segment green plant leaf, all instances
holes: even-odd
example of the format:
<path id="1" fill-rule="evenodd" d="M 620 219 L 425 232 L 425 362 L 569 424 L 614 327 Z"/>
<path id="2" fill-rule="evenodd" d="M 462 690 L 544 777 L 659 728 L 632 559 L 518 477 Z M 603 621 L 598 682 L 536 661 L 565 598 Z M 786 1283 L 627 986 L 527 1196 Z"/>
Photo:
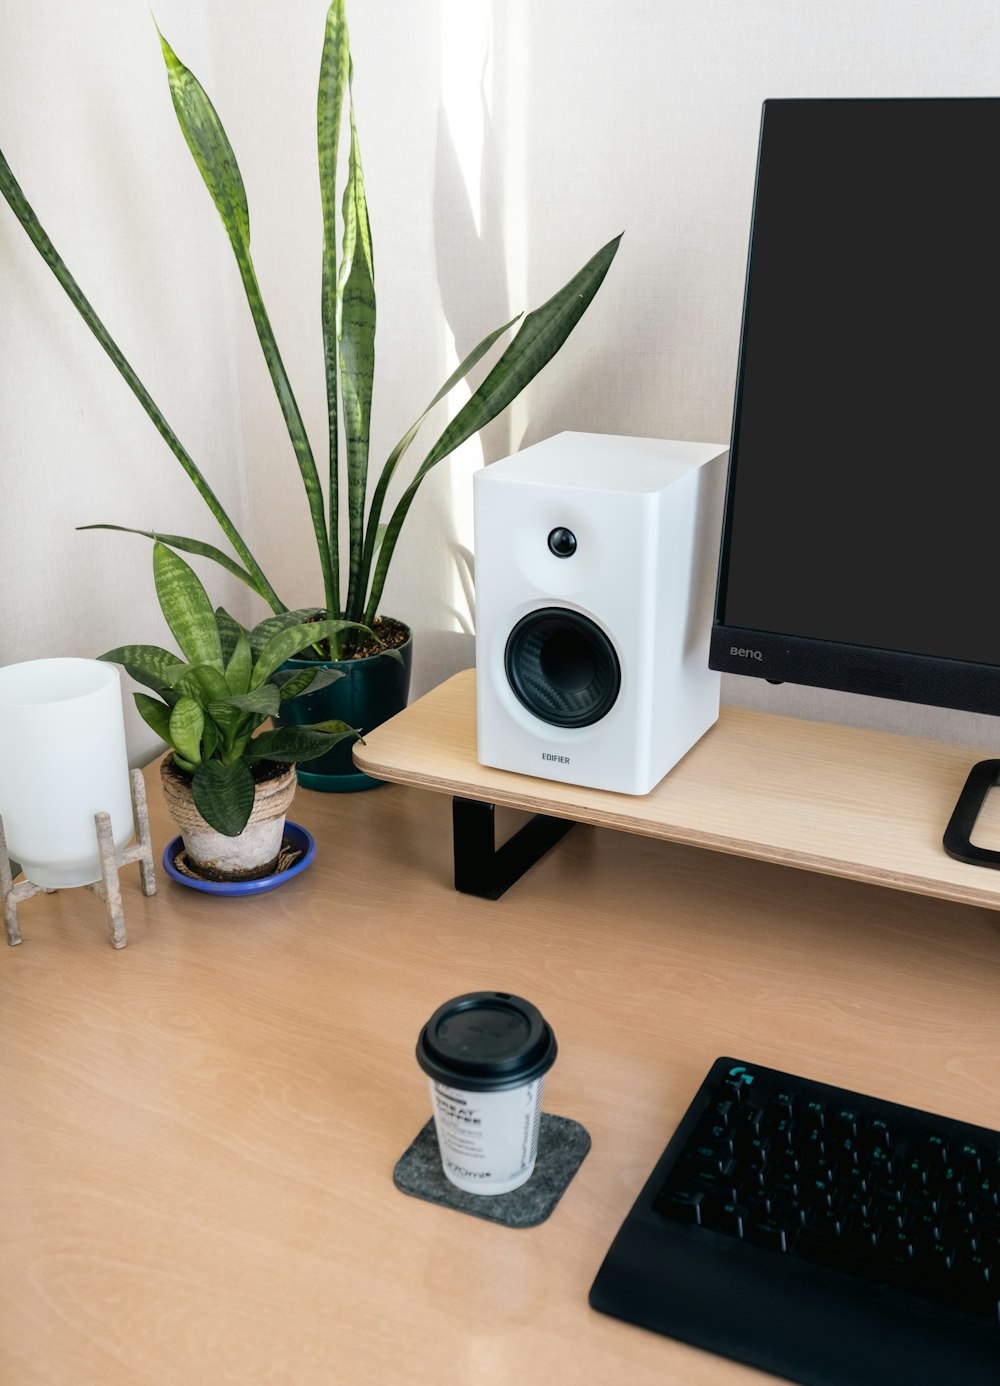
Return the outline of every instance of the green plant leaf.
<path id="1" fill-rule="evenodd" d="M 244 694 L 249 690 L 253 659 L 250 644 L 246 634 L 240 629 L 236 644 L 225 667 L 225 680 L 231 694 L 240 695 Z"/>
<path id="2" fill-rule="evenodd" d="M 292 763 L 313 759 L 325 753 L 347 737 L 360 738 L 358 733 L 344 723 L 328 722 L 312 727 L 286 726 L 270 732 L 263 732 L 252 741 L 243 755 L 246 761 L 272 760 L 282 763 Z M 319 728 L 337 728 L 337 730 L 323 730 Z"/>
<path id="3" fill-rule="evenodd" d="M 226 705 L 231 690 L 223 674 L 209 665 L 186 665 L 180 664 L 175 666 L 171 676 L 179 692 L 194 699 L 205 713 L 211 716 L 218 728 L 225 747 L 229 749 L 242 730 L 245 716 L 240 710 Z"/>
<path id="4" fill-rule="evenodd" d="M 339 532 L 339 436 L 337 315 L 338 291 L 336 214 L 337 206 L 337 171 L 343 103 L 349 74 L 349 39 L 343 0 L 333 0 L 327 13 L 321 62 L 317 108 L 318 155 L 323 225 L 323 245 L 321 306 L 329 439 L 328 527 L 333 588 L 332 613 L 340 613 Z"/>
<path id="5" fill-rule="evenodd" d="M 287 671 L 279 671 L 271 676 L 270 685 L 278 688 L 281 702 L 288 701 L 304 692 L 314 682 L 315 672 L 309 669 Z"/>
<path id="6" fill-rule="evenodd" d="M 193 664 L 209 664 L 221 673 L 223 666 L 220 638 L 213 609 L 203 586 L 192 568 L 178 555 L 161 543 L 153 542 L 153 572 L 158 599 L 165 619 L 186 658 Z"/>
<path id="7" fill-rule="evenodd" d="M 400 462 L 428 415 L 473 368 L 503 334 L 520 319 L 521 314 L 487 335 L 460 364 L 396 445 L 385 462 L 373 495 L 366 528 L 365 544 L 358 587 L 363 594 L 367 592 L 373 562 L 381 548 L 389 523 L 381 523 L 380 519 L 387 490 Z"/>
<path id="8" fill-rule="evenodd" d="M 343 253 L 338 285 L 338 332 L 343 402 L 343 415 L 347 456 L 348 510 L 350 544 L 349 577 L 345 613 L 349 619 L 358 620 L 364 605 L 364 594 L 358 590 L 364 541 L 364 520 L 375 352 L 376 309 L 373 256 L 350 74 L 348 81 L 351 135 L 348 174 L 343 201 Z"/>
<path id="9" fill-rule="evenodd" d="M 248 249 L 250 241 L 249 213 L 245 190 L 235 154 L 213 105 L 199 82 L 178 58 L 163 35 L 158 31 L 167 72 L 171 98 L 183 135 L 228 234 L 235 247 Z"/>
<path id="10" fill-rule="evenodd" d="M 227 698 L 230 692 L 229 686 L 223 674 L 210 665 L 181 664 L 175 664 L 170 672 L 170 679 L 173 686 L 189 696 L 194 697 L 204 709 L 212 702 Z"/>
<path id="11" fill-rule="evenodd" d="M 220 709 L 235 709 L 239 711 L 260 714 L 262 720 L 277 714 L 280 702 L 280 690 L 272 684 L 265 684 L 247 693 L 230 696 L 210 705 L 209 711 L 215 716 Z"/>
<path id="12" fill-rule="evenodd" d="M 229 237 L 233 249 L 256 330 L 300 470 L 308 502 L 321 565 L 327 609 L 335 609 L 329 542 L 321 485 L 304 424 L 290 384 L 262 298 L 250 254 L 250 230 L 246 195 L 236 158 L 219 117 L 199 81 L 176 56 L 167 41 L 160 35 L 173 105 L 184 136 Z"/>
<path id="13" fill-rule="evenodd" d="M 270 683 L 279 687 L 282 704 L 308 691 L 314 693 L 345 677 L 344 671 L 317 667 L 313 669 L 304 669 L 288 671 L 279 671 L 271 676 Z"/>
<path id="14" fill-rule="evenodd" d="M 215 756 L 220 746 L 222 739 L 222 735 L 219 728 L 211 716 L 206 713 L 202 735 L 202 755 L 204 760 L 208 760 Z"/>
<path id="15" fill-rule="evenodd" d="M 188 763 L 197 765 L 201 759 L 201 738 L 204 726 L 204 713 L 201 707 L 193 697 L 184 694 L 170 711 L 168 741 Z"/>
<path id="16" fill-rule="evenodd" d="M 134 693 L 133 698 L 139 714 L 161 740 L 170 743 L 170 707 L 164 703 L 145 694 L 139 693 Z"/>
<path id="17" fill-rule="evenodd" d="M 399 533 L 419 486 L 430 469 L 499 414 L 538 373 L 562 346 L 595 296 L 609 268 L 621 239 L 620 234 L 600 249 L 568 283 L 539 308 L 527 314 L 517 334 L 483 382 L 448 425 L 426 457 L 395 508 L 378 557 L 364 619 L 369 625 L 375 618 Z"/>
<path id="18" fill-rule="evenodd" d="M 260 590 L 257 579 L 217 547 L 205 542 L 180 536 L 106 523 L 76 526 L 77 532 L 103 530 L 135 534 L 159 541 L 175 549 L 210 559 L 267 600 L 266 593 Z"/>
<path id="19" fill-rule="evenodd" d="M 194 485 L 250 574 L 254 577 L 256 589 L 275 611 L 285 609 L 214 492 L 176 435 L 84 294 L 44 230 L 18 184 L 4 156 L 0 151 L 0 190 L 29 238 L 80 315 L 111 360 Z"/>
<path id="20" fill-rule="evenodd" d="M 224 662 L 228 663 L 236 647 L 241 633 L 247 635 L 243 626 L 221 606 L 215 609 L 215 617 L 220 639 L 220 643 Z"/>
<path id="21" fill-rule="evenodd" d="M 258 655 L 271 638 L 282 631 L 305 623 L 316 618 L 325 617 L 326 613 L 322 608 L 302 608 L 277 614 L 261 622 L 248 632 L 249 644 L 254 655 Z"/>
<path id="22" fill-rule="evenodd" d="M 129 645 L 116 648 L 99 656 L 99 660 L 120 664 L 133 679 L 156 692 L 170 705 L 176 702 L 178 696 L 171 684 L 171 671 L 177 668 L 177 655 L 160 647 L 145 645 Z"/>
<path id="23" fill-rule="evenodd" d="M 254 798 L 254 783 L 250 769 L 244 761 L 239 760 L 227 765 L 218 760 L 204 760 L 195 772 L 192 783 L 192 793 L 195 806 L 212 828 L 226 836 L 236 837 L 244 830 L 253 810 Z"/>
<path id="24" fill-rule="evenodd" d="M 368 635 L 372 635 L 371 631 L 353 622 L 337 620 L 327 620 L 316 622 L 311 622 L 281 631 L 270 639 L 259 654 L 251 679 L 251 688 L 259 687 L 289 659 L 302 650 L 332 634 L 338 634 L 345 630 L 365 630 Z"/>
<path id="25" fill-rule="evenodd" d="M 366 744 L 360 731 L 349 726 L 346 722 L 336 719 L 329 719 L 311 725 L 307 729 L 309 730 L 340 735 L 353 734 L 361 744 Z"/>
<path id="26" fill-rule="evenodd" d="M 308 686 L 308 692 L 314 693 L 346 677 L 346 671 L 335 669 L 320 668 L 313 672 L 313 680 Z"/>

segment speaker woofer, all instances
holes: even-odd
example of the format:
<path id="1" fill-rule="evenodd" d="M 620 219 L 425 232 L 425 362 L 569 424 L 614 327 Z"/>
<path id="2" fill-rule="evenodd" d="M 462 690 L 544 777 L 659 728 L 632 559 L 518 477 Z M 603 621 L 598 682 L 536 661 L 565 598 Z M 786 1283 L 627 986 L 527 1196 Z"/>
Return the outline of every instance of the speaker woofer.
<path id="1" fill-rule="evenodd" d="M 554 726 L 581 727 L 592 725 L 604 717 L 616 703 L 621 684 L 620 662 L 608 637 L 595 622 L 577 612 L 563 608 L 545 608 L 531 612 L 516 624 L 507 640 L 505 659 L 506 676 L 518 700 L 536 717 Z"/>

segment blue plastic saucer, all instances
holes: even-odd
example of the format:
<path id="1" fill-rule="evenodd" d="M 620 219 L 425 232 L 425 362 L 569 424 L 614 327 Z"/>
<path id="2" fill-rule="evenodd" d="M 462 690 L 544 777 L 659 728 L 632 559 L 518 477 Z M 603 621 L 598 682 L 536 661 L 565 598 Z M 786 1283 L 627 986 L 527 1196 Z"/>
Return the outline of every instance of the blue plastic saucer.
<path id="1" fill-rule="evenodd" d="M 275 888 L 303 871 L 311 864 L 316 852 L 315 842 L 311 834 L 302 826 L 286 820 L 282 846 L 304 852 L 299 860 L 288 869 L 258 879 L 239 882 L 217 882 L 192 878 L 182 873 L 175 866 L 175 858 L 183 849 L 183 842 L 180 835 L 170 841 L 164 851 L 162 860 L 163 866 L 169 876 L 183 886 L 214 895 L 229 896 L 244 896 L 260 894 Z"/>

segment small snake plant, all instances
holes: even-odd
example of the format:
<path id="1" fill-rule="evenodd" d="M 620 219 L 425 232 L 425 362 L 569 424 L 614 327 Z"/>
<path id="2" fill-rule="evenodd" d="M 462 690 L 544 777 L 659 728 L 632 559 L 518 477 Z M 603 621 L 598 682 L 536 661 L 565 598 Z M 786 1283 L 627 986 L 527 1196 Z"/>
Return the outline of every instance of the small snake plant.
<path id="1" fill-rule="evenodd" d="M 171 748 L 175 765 L 192 776 L 193 800 L 204 820 L 227 837 L 242 833 L 253 809 L 255 789 L 252 766 L 266 761 L 287 764 L 313 759 L 356 732 L 341 721 L 327 721 L 308 726 L 287 726 L 253 735 L 287 700 L 344 676 L 336 670 L 316 669 L 282 670 L 285 662 L 322 638 L 340 635 L 349 623 L 339 620 L 317 620 L 314 610 L 283 611 L 248 631 L 222 608 L 214 610 L 200 580 L 188 564 L 163 543 L 153 541 L 153 573 L 160 608 L 183 654 L 179 656 L 155 645 L 126 645 L 107 652 L 98 658 L 119 664 L 137 681 L 158 695 L 133 694 L 139 714 Z"/>

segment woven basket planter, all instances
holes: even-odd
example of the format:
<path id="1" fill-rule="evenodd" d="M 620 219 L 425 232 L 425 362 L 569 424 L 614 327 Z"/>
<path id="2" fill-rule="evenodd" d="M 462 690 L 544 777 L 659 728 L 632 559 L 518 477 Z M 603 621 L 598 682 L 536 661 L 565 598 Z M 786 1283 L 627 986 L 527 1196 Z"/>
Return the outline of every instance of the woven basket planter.
<path id="1" fill-rule="evenodd" d="M 214 880 L 243 881 L 265 877 L 273 872 L 281 849 L 286 815 L 296 789 L 295 767 L 289 765 L 279 777 L 256 784 L 254 807 L 244 831 L 235 837 L 228 837 L 213 829 L 194 806 L 189 779 L 176 768 L 169 754 L 160 763 L 160 773 L 168 810 L 181 834 L 189 864 L 200 874 Z"/>

